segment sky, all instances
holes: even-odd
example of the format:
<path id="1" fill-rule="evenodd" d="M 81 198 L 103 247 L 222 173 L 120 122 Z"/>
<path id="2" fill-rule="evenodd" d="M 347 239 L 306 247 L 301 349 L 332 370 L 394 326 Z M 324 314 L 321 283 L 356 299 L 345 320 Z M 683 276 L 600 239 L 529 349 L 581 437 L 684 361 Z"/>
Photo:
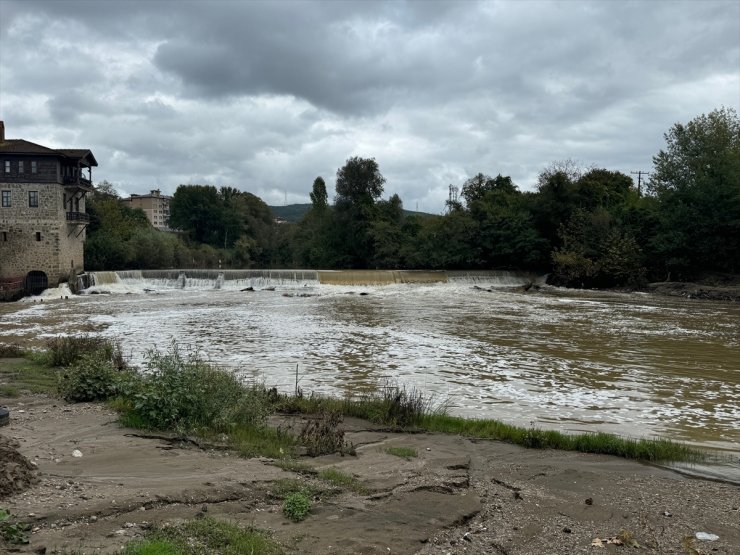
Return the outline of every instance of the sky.
<path id="1" fill-rule="evenodd" d="M 53 148 L 90 148 L 98 161 L 92 180 L 111 182 L 123 196 L 157 189 L 171 195 L 181 183 L 231 186 L 255 194 L 271 205 L 306 203 L 315 177 L 322 175 L 333 198 L 336 172 L 352 156 L 375 158 L 386 180 L 384 198 L 398 193 L 407 209 L 441 214 L 451 184 L 459 187 L 475 173 L 510 175 L 520 190 L 536 190 L 538 174 L 553 163 L 571 158 L 581 165 L 625 172 L 652 170 L 652 157 L 665 147 L 664 134 L 674 125 L 721 107 L 740 108 L 740 1 L 431 1 L 51 0 L 0 0 L 0 117 L 5 123 L 7 138 L 21 138 Z"/>

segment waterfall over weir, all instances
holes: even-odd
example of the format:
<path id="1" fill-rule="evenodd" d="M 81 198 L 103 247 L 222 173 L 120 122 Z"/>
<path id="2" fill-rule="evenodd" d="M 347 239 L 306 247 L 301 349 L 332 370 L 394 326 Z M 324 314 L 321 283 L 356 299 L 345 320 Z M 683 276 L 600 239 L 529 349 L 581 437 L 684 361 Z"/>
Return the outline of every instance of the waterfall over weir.
<path id="1" fill-rule="evenodd" d="M 258 289 L 277 286 L 300 287 L 318 284 L 317 272 L 309 270 L 216 270 L 194 269 L 175 269 L 173 270 L 132 270 L 113 272 L 92 272 L 78 276 L 78 287 L 80 291 L 88 293 L 101 293 L 122 292 L 127 293 L 151 291 L 161 289 L 228 289 L 253 287 Z"/>
<path id="2" fill-rule="evenodd" d="M 129 293 L 151 291 L 162 289 L 223 289 L 283 287 L 291 288 L 324 285 L 352 286 L 357 285 L 377 286 L 397 284 L 422 284 L 445 283 L 467 284 L 492 288 L 518 287 L 533 283 L 544 283 L 544 276 L 523 272 L 499 271 L 436 271 L 414 270 L 234 270 L 209 269 L 175 269 L 171 270 L 133 270 L 113 272 L 91 272 L 78 277 L 78 290 L 89 293 L 103 293 L 120 292 Z"/>

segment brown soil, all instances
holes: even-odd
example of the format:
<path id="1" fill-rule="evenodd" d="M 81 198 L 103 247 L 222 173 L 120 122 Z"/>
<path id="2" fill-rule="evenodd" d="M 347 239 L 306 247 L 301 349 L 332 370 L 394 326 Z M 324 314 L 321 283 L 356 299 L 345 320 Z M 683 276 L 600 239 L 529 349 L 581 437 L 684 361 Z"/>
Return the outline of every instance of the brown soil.
<path id="1" fill-rule="evenodd" d="M 36 468 L 28 459 L 18 452 L 17 447 L 20 445 L 15 441 L 0 435 L 0 461 L 2 461 L 0 468 L 0 499 L 21 492 L 25 490 L 38 481 Z"/>
<path id="2" fill-rule="evenodd" d="M 358 420 L 346 419 L 347 439 L 357 447 L 357 456 L 328 456 L 304 460 L 318 470 L 331 467 L 356 475 L 369 489 L 367 496 L 342 491 L 316 501 L 307 520 L 296 524 L 283 517 L 280 501 L 269 493 L 276 479 L 316 480 L 281 470 L 268 459 L 243 459 L 222 450 L 197 448 L 162 435 L 151 435 L 121 427 L 110 410 L 95 404 L 70 405 L 42 396 L 0 400 L 11 409 L 11 422 L 2 433 L 19 442 L 18 451 L 37 465 L 41 480 L 24 492 L 0 495 L 0 505 L 33 526 L 29 546 L 20 546 L 20 553 L 78 549 L 80 553 L 113 553 L 153 525 L 190 519 L 203 514 L 265 529 L 291 553 L 322 554 L 539 554 L 606 553 L 633 551 L 624 546 L 591 547 L 594 539 L 620 538 L 639 543 L 642 553 L 678 553 L 725 554 L 740 553 L 740 488 L 734 485 L 688 478 L 663 469 L 610 457 L 551 451 L 526 450 L 512 445 L 437 434 L 400 434 L 383 430 Z M 384 452 L 390 446 L 415 448 L 419 456 L 406 460 Z M 720 540 L 702 543 L 693 536 L 699 531 L 717 534 Z"/>

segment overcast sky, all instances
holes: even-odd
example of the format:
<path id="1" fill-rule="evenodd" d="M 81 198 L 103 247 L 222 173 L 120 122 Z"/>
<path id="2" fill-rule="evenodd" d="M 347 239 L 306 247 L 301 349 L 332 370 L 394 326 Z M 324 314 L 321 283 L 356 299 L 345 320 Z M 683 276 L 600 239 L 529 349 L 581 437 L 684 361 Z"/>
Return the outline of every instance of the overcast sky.
<path id="1" fill-rule="evenodd" d="M 498 1 L 494 2 L 374 1 L 270 1 L 0 0 L 0 113 L 8 138 L 21 138 L 56 148 L 91 148 L 99 163 L 93 181 L 110 180 L 123 195 L 158 188 L 171 195 L 180 183 L 230 185 L 258 195 L 269 204 L 308 202 L 314 177 L 323 175 L 333 197 L 336 170 L 351 156 L 374 157 L 387 180 L 384 197 L 399 193 L 407 209 L 441 213 L 451 183 L 459 186 L 474 173 L 510 175 L 521 190 L 533 190 L 539 173 L 551 162 L 568 158 L 618 171 L 649 170 L 669 128 L 720 106 L 740 106 L 740 3 L 736 1 Z"/>

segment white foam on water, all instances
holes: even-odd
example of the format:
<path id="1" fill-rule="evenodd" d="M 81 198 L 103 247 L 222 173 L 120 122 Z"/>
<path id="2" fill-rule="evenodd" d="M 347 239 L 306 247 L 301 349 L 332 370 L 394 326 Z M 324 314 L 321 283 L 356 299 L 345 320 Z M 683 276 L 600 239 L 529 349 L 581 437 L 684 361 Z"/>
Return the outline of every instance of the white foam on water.
<path id="1" fill-rule="evenodd" d="M 601 430 L 636 436 L 662 435 L 712 445 L 721 444 L 740 451 L 740 384 L 732 375 L 740 366 L 740 357 L 731 347 L 737 340 L 737 308 L 723 308 L 707 317 L 701 310 L 716 310 L 701 304 L 686 305 L 642 296 L 578 293 L 559 290 L 531 293 L 501 290 L 491 292 L 476 290 L 468 283 L 400 284 L 381 286 L 337 286 L 292 281 L 274 285 L 275 290 L 241 291 L 238 280 L 225 280 L 221 289 L 189 287 L 179 289 L 131 276 L 105 287 L 128 287 L 110 295 L 87 295 L 54 305 L 54 314 L 63 316 L 66 328 L 39 324 L 47 318 L 45 302 L 0 317 L 8 326 L 7 335 L 57 333 L 92 324 L 103 329 L 101 333 L 122 342 L 125 354 L 138 364 L 144 363 L 147 349 L 167 350 L 173 342 L 250 378 L 257 378 L 288 392 L 294 387 L 296 363 L 304 390 L 345 395 L 381 384 L 390 378 L 450 401 L 454 412 L 467 416 L 492 417 L 522 425 L 537 423 L 564 430 Z"/>

